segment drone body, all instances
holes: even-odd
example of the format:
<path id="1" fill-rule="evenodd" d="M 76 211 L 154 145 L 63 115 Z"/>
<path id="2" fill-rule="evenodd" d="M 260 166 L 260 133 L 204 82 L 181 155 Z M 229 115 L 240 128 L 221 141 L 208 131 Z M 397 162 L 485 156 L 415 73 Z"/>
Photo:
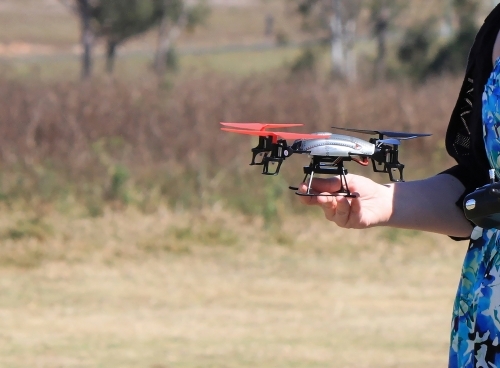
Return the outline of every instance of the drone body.
<path id="1" fill-rule="evenodd" d="M 292 145 L 293 150 L 306 151 L 312 156 L 339 157 L 364 156 L 372 156 L 375 151 L 375 145 L 366 141 L 355 137 L 324 132 L 314 133 L 314 135 L 324 136 L 324 138 L 314 139 L 304 139 L 296 140 Z"/>
<path id="2" fill-rule="evenodd" d="M 308 154 L 311 160 L 309 166 L 305 166 L 303 170 L 305 175 L 303 181 L 308 183 L 307 191 L 303 193 L 298 191 L 297 187 L 289 187 L 299 195 L 316 196 L 311 190 L 312 180 L 315 174 L 339 175 L 341 180 L 341 189 L 337 192 L 329 195 L 353 197 L 355 196 L 348 188 L 346 177 L 347 171 L 344 166 L 345 161 L 354 161 L 364 166 L 368 165 L 371 159 L 374 172 L 388 173 L 391 181 L 403 181 L 403 173 L 404 165 L 398 161 L 398 148 L 400 141 L 430 135 L 398 132 L 364 130 L 345 128 L 332 128 L 360 133 L 371 134 L 378 134 L 379 138 L 372 138 L 368 141 L 351 136 L 324 132 L 309 134 L 267 131 L 266 129 L 299 126 L 303 124 L 230 123 L 220 123 L 225 127 L 221 130 L 242 134 L 259 136 L 259 144 L 252 149 L 252 160 L 250 165 L 263 165 L 262 173 L 266 175 L 277 175 L 284 160 L 294 154 Z M 289 145 L 285 139 L 294 139 L 293 144 Z M 270 170 L 270 165 L 276 165 L 274 171 Z M 399 178 L 393 175 L 399 172 Z M 256 159 L 260 156 L 261 160 Z"/>

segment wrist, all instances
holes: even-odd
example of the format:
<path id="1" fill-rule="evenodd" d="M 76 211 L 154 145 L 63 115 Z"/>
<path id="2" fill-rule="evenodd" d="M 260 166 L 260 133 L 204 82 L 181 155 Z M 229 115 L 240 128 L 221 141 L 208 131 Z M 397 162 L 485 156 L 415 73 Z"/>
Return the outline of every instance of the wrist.
<path id="1" fill-rule="evenodd" d="M 394 207 L 394 198 L 395 184 L 391 183 L 382 185 L 379 191 L 379 198 L 381 198 L 380 204 L 381 208 L 381 212 L 380 220 L 377 226 L 395 226 L 396 221 Z"/>

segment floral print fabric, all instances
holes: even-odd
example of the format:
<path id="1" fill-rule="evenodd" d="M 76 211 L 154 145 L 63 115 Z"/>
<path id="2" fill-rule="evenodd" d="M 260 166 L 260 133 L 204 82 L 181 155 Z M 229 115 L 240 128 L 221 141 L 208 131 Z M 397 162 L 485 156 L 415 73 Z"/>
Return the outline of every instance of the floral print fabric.
<path id="1" fill-rule="evenodd" d="M 500 368 L 500 272 L 499 231 L 495 229 L 483 229 L 476 226 L 471 235 L 471 240 L 463 265 L 462 274 L 455 301 L 453 311 L 449 368 Z M 482 103 L 484 140 L 488 158 L 492 167 L 500 179 L 500 57 L 496 62 L 492 73 L 485 87 Z"/>

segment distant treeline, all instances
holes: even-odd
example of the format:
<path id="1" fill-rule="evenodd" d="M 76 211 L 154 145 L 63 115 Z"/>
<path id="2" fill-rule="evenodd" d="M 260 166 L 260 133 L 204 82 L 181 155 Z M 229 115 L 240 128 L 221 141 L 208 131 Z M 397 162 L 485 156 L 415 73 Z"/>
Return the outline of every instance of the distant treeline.
<path id="1" fill-rule="evenodd" d="M 320 42 L 331 51 L 331 74 L 351 81 L 357 79 L 358 68 L 357 63 L 360 36 L 371 39 L 375 47 L 371 57 L 374 71 L 373 75 L 376 80 L 385 79 L 393 73 L 391 62 L 396 59 L 404 66 L 403 71 L 419 82 L 431 75 L 446 73 L 456 73 L 462 69 L 479 24 L 481 5 L 475 0 L 449 0 L 435 6 L 428 16 L 418 21 L 410 20 L 413 7 L 406 0 L 288 0 L 286 8 L 288 13 L 301 18 L 303 34 L 309 34 L 308 39 Z M 155 29 L 159 32 L 153 65 L 158 76 L 162 77 L 175 56 L 176 41 L 181 33 L 206 22 L 210 14 L 209 2 L 201 0 L 191 1 L 175 0 L 59 0 L 72 9 L 80 23 L 82 51 L 82 77 L 87 78 L 91 75 L 93 46 L 98 38 L 106 44 L 107 70 L 112 73 L 117 48 L 139 34 Z M 282 31 L 274 31 L 272 14 L 266 14 L 266 39 L 274 38 L 276 44 L 282 45 L 293 41 Z M 293 70 L 316 68 L 315 54 L 308 48 L 293 66 Z"/>

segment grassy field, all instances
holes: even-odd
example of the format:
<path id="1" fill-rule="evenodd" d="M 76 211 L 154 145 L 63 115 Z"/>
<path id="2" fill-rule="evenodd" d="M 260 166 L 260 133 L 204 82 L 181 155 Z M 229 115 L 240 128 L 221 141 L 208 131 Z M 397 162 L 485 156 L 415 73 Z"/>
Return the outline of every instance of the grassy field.
<path id="1" fill-rule="evenodd" d="M 241 49 L 229 52 L 209 52 L 201 54 L 194 54 L 188 53 L 179 55 L 179 64 L 181 68 L 176 76 L 181 77 L 194 73 L 215 72 L 238 76 L 245 76 L 272 70 L 278 70 L 291 65 L 301 53 L 301 47 L 290 46 L 281 48 L 265 50 L 247 50 Z M 44 55 L 23 57 L 0 60 L 0 72 L 10 78 L 15 77 L 19 79 L 37 79 L 46 81 L 63 80 L 78 80 L 80 76 L 80 63 L 77 55 L 59 54 L 57 55 Z M 122 80 L 136 80 L 142 77 L 150 77 L 154 75 L 152 67 L 153 53 L 141 51 L 122 55 L 117 59 L 115 73 Z M 102 55 L 94 58 L 94 76 L 101 77 L 105 75 L 105 61 Z"/>
<path id="2" fill-rule="evenodd" d="M 264 178 L 248 167 L 250 140 L 219 133 L 219 120 L 300 121 L 311 130 L 326 130 L 332 125 L 427 132 L 435 136 L 405 144 L 401 159 L 407 166 L 406 179 L 421 178 L 449 166 L 441 140 L 460 80 L 445 77 L 420 87 L 390 82 L 377 89 L 363 84 L 349 86 L 308 77 L 296 80 L 274 70 L 290 64 L 300 53 L 296 48 L 180 56 L 184 75 L 164 88 L 148 73 L 152 56 L 143 50 L 154 44 L 154 33 L 135 39 L 119 54 L 115 80 L 99 78 L 88 84 L 78 84 L 79 66 L 75 47 L 79 37 L 76 19 L 55 0 L 5 0 L 0 2 L 0 81 L 0 170 L 0 367 L 140 367 L 151 368 L 252 367 L 415 368 L 446 365 L 451 308 L 467 243 L 455 243 L 446 237 L 393 229 L 341 230 L 329 223 L 316 211 L 289 204 L 295 198 L 285 188 L 302 176 L 299 162 L 291 163 L 278 178 Z M 276 31 L 299 42 L 298 20 L 289 14 L 281 0 L 218 2 L 207 26 L 181 38 L 179 47 L 205 47 L 273 41 L 263 37 L 263 18 L 269 11 L 276 16 Z M 96 57 L 96 74 L 102 74 L 103 60 Z M 419 16 L 434 7 L 427 0 Z"/>
<path id="3" fill-rule="evenodd" d="M 1 230 L 4 235 L 0 274 L 2 297 L 0 301 L 0 366 L 9 367 L 331 367 L 413 367 L 444 366 L 446 361 L 450 312 L 465 243 L 456 244 L 445 237 L 385 229 L 352 232 L 336 229 L 314 213 L 304 217 L 291 216 L 284 225 L 272 232 L 261 231 L 262 223 L 215 210 L 191 214 L 173 213 L 164 209 L 147 216 L 131 210 L 123 212 L 107 212 L 102 218 L 92 219 L 49 213 L 42 220 L 48 230 L 44 233 L 24 231 L 23 236 L 13 236 L 26 213 L 2 211 Z M 7 256 L 5 248 L 17 249 Z"/>
<path id="4" fill-rule="evenodd" d="M 298 157 L 276 178 L 264 177 L 248 166 L 250 141 L 241 136 L 220 134 L 219 120 L 302 121 L 313 131 L 322 131 L 334 124 L 366 128 L 367 121 L 375 127 L 434 133 L 433 137 L 407 143 L 401 158 L 409 180 L 444 168 L 445 162 L 441 138 L 457 87 L 457 79 L 439 79 L 419 88 L 388 83 L 379 89 L 318 82 L 311 76 L 295 79 L 277 75 L 237 78 L 208 73 L 181 81 L 171 89 L 157 89 L 152 83 L 99 80 L 86 84 L 3 78 L 0 90 L 2 174 L 0 178 L 0 314 L 0 367 L 18 367 L 416 367 L 446 365 L 451 307 L 466 244 L 456 244 L 445 237 L 387 229 L 363 231 L 340 231 L 317 214 L 289 204 L 295 197 L 285 188 L 302 177 Z"/>

